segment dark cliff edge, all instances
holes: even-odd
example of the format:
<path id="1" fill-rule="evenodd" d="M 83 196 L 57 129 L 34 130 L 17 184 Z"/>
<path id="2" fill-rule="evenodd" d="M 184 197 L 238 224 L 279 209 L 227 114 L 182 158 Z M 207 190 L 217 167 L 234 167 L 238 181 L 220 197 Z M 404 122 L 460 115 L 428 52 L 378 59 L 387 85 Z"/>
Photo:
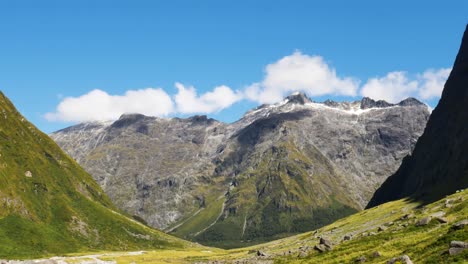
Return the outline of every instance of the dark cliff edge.
<path id="1" fill-rule="evenodd" d="M 431 115 L 423 135 L 419 138 L 412 155 L 405 158 L 397 172 L 388 178 L 375 193 L 367 206 L 369 208 L 390 201 L 408 197 L 420 201 L 424 204 L 432 202 L 456 191 L 468 187 L 468 25 L 464 34 L 459 52 L 457 56 L 451 73 L 446 83 L 439 103 Z"/>

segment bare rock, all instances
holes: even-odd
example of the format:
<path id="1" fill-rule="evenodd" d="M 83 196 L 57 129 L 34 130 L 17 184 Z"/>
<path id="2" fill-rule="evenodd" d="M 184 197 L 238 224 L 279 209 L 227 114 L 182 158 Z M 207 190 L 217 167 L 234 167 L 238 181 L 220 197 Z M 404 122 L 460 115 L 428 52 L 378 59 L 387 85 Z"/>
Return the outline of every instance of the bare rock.
<path id="1" fill-rule="evenodd" d="M 429 224 L 432 219 L 429 215 L 428 217 L 421 218 L 421 219 L 417 221 L 416 226 L 424 226 Z"/>
<path id="2" fill-rule="evenodd" d="M 450 247 L 459 248 L 468 248 L 468 244 L 467 242 L 459 241 L 451 241 L 450 243 Z"/>
<path id="3" fill-rule="evenodd" d="M 387 264 L 394 264 L 399 262 L 405 264 L 413 264 L 413 263 L 409 257 L 410 256 L 404 255 L 401 256 L 397 258 L 393 258 L 388 261 L 387 260 Z"/>
<path id="4" fill-rule="evenodd" d="M 454 256 L 452 255 L 457 255 L 461 253 L 466 249 L 464 248 L 453 247 L 449 249 L 449 255 Z"/>
<path id="5" fill-rule="evenodd" d="M 323 238 L 320 238 L 320 244 L 323 245 L 328 246 L 326 247 L 332 248 L 333 244 L 330 239 L 325 238 L 321 237 Z"/>
<path id="6" fill-rule="evenodd" d="M 406 214 L 399 219 L 401 220 L 407 220 L 412 218 L 415 216 L 412 214 Z"/>
<path id="7" fill-rule="evenodd" d="M 365 263 L 367 259 L 366 258 L 365 256 L 361 256 L 359 257 L 353 262 L 358 263 Z"/>
<path id="8" fill-rule="evenodd" d="M 330 249 L 332 248 L 325 246 L 327 245 L 320 244 L 315 246 L 314 245 L 314 249 L 318 251 L 323 253 L 324 252 L 332 250 Z"/>
<path id="9" fill-rule="evenodd" d="M 33 176 L 31 171 L 26 171 L 25 173 L 25 177 L 31 178 Z"/>
<path id="10" fill-rule="evenodd" d="M 444 217 L 436 217 L 436 220 L 440 223 L 445 224 L 443 223 L 448 223 L 448 219 Z"/>
<path id="11" fill-rule="evenodd" d="M 383 226 L 379 226 L 381 227 L 378 227 L 378 232 L 381 232 L 387 230 L 387 227 Z"/>
<path id="12" fill-rule="evenodd" d="M 457 229 L 463 229 L 467 224 L 468 226 L 468 219 L 467 219 L 460 221 L 456 223 L 452 226 L 452 228 Z"/>

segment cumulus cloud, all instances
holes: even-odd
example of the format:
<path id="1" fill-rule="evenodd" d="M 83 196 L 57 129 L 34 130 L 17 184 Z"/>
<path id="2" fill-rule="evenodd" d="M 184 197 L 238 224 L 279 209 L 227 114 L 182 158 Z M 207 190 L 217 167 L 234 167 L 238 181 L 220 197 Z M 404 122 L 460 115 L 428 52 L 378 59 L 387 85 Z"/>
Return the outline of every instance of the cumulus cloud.
<path id="1" fill-rule="evenodd" d="M 383 77 L 370 78 L 362 87 L 359 94 L 375 99 L 385 100 L 394 103 L 398 102 L 408 97 L 417 97 L 426 100 L 440 97 L 444 84 L 451 70 L 450 68 L 437 69 L 439 70 L 430 69 L 421 74 L 417 74 L 412 79 L 407 72 L 398 71 L 389 73 Z"/>
<path id="2" fill-rule="evenodd" d="M 196 89 L 192 86 L 187 87 L 180 83 L 175 84 L 178 91 L 173 98 L 161 88 L 150 88 L 138 90 L 131 90 L 127 91 L 122 95 L 111 95 L 104 91 L 97 89 L 93 90 L 86 94 L 76 97 L 67 97 L 62 100 L 57 107 L 55 112 L 45 113 L 45 118 L 50 121 L 58 121 L 77 122 L 94 121 L 115 120 L 125 113 L 139 113 L 150 116 L 166 116 L 179 113 L 183 114 L 204 113 L 208 114 L 220 111 L 228 107 L 242 99 L 241 93 L 223 85 L 216 87 L 211 91 L 198 95 Z"/>
<path id="3" fill-rule="evenodd" d="M 218 112 L 230 107 L 237 102 L 243 100 L 248 100 L 259 103 L 275 103 L 281 101 L 285 96 L 297 91 L 305 92 L 309 96 L 344 96 L 355 97 L 359 95 L 396 103 L 408 97 L 414 97 L 424 100 L 429 100 L 440 97 L 443 86 L 451 70 L 450 68 L 430 69 L 422 73 L 411 75 L 403 71 L 390 72 L 383 76 L 371 78 L 361 86 L 361 81 L 357 78 L 346 76 L 339 76 L 336 71 L 321 56 L 310 56 L 297 51 L 265 66 L 265 74 L 261 80 L 249 85 L 242 90 L 234 90 L 225 85 L 218 86 L 211 90 L 199 94 L 195 87 L 176 82 L 175 85 L 177 92 L 172 96 L 160 88 L 151 88 L 136 90 L 130 90 L 121 95 L 111 95 L 104 91 L 97 89 L 77 97 L 59 97 L 61 101 L 54 112 L 46 113 L 45 118 L 50 121 L 66 121 L 77 122 L 118 119 L 123 113 L 139 113 L 151 116 L 161 116 L 202 113 L 207 114 Z"/>
<path id="4" fill-rule="evenodd" d="M 146 88 L 148 89 L 130 90 L 123 95 L 111 95 L 104 91 L 97 89 L 93 90 L 88 93 L 78 97 L 67 97 L 62 100 L 57 107 L 55 112 L 46 113 L 45 118 L 50 121 L 69 121 L 73 122 L 92 121 L 113 120 L 117 119 L 124 113 L 139 113 L 152 116 L 166 116 L 174 111 L 174 105 L 169 95 L 162 89 Z"/>
<path id="5" fill-rule="evenodd" d="M 419 90 L 419 95 L 421 98 L 426 100 L 434 98 L 440 97 L 445 83 L 451 71 L 451 68 L 444 68 L 438 70 L 432 69 L 425 71 L 419 78 L 422 82 L 421 86 Z"/>
<path id="6" fill-rule="evenodd" d="M 261 103 L 273 103 L 281 100 L 286 95 L 295 91 L 302 91 L 306 93 L 310 96 L 333 95 L 355 96 L 359 85 L 359 81 L 351 77 L 339 77 L 334 69 L 327 64 L 321 56 L 310 56 L 297 51 L 291 55 L 286 56 L 279 60 L 266 66 L 264 79 L 260 82 L 251 85 L 245 89 L 245 97 L 251 100 Z"/>
<path id="7" fill-rule="evenodd" d="M 184 114 L 199 113 L 210 113 L 217 112 L 229 107 L 243 98 L 240 92 L 235 92 L 230 88 L 224 85 L 215 87 L 213 91 L 205 93 L 199 96 L 196 90 L 192 85 L 187 87 L 180 83 L 176 83 L 175 85 L 179 92 L 175 96 L 175 102 L 177 107 L 177 111 Z"/>

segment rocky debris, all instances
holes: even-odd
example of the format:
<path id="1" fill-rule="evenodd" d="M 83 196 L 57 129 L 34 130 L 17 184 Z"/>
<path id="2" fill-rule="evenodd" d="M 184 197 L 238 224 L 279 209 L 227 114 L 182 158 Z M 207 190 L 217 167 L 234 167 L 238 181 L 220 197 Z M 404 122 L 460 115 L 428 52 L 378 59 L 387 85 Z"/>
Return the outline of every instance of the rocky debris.
<path id="1" fill-rule="evenodd" d="M 33 176 L 31 171 L 26 171 L 25 173 L 25 177 L 29 177 L 29 178 Z"/>
<path id="2" fill-rule="evenodd" d="M 357 260 L 356 258 L 354 262 L 357 263 L 365 263 L 367 259 L 366 258 L 365 256 L 361 256 L 357 258 Z"/>
<path id="3" fill-rule="evenodd" d="M 416 222 L 416 226 L 424 226 L 429 224 L 432 219 L 429 215 L 428 217 L 424 217 L 419 220 Z"/>
<path id="4" fill-rule="evenodd" d="M 376 251 L 372 253 L 372 257 L 375 258 L 381 257 L 383 255 L 378 251 Z"/>
<path id="5" fill-rule="evenodd" d="M 256 253 L 257 256 L 262 257 L 267 257 L 268 255 L 264 252 L 260 250 L 259 249 Z"/>
<path id="6" fill-rule="evenodd" d="M 406 214 L 399 219 L 401 220 L 406 220 L 410 219 L 414 217 L 414 214 Z"/>
<path id="7" fill-rule="evenodd" d="M 467 242 L 459 241 L 451 241 L 450 243 L 450 247 L 463 248 L 468 248 L 468 244 Z"/>
<path id="8" fill-rule="evenodd" d="M 463 241 L 451 241 L 450 243 L 449 254 L 452 255 L 456 255 L 462 253 L 467 247 L 468 249 L 468 243 Z"/>
<path id="9" fill-rule="evenodd" d="M 453 248 L 449 248 L 449 255 L 457 255 L 461 253 L 466 249 L 464 248 L 459 248 L 451 247 Z"/>
<path id="10" fill-rule="evenodd" d="M 441 217 L 445 216 L 446 213 L 443 211 L 437 211 L 439 212 L 432 213 L 431 216 L 432 217 L 434 218 Z"/>
<path id="11" fill-rule="evenodd" d="M 457 230 L 458 229 L 463 229 L 467 224 L 468 226 L 468 219 L 464 219 L 466 220 L 462 220 L 452 225 L 452 228 Z"/>
<path id="12" fill-rule="evenodd" d="M 403 264 L 413 264 L 413 263 L 409 257 L 410 256 L 404 255 L 401 256 L 396 258 L 393 258 L 387 261 L 386 263 L 389 264 L 394 264 L 399 262 Z"/>
<path id="13" fill-rule="evenodd" d="M 448 219 L 444 217 L 436 217 L 436 219 L 438 222 L 443 224 L 448 223 Z"/>
<path id="14" fill-rule="evenodd" d="M 322 253 L 328 251 L 329 251 L 332 249 L 322 244 L 318 244 L 320 245 L 316 245 L 315 244 L 314 249 Z"/>
<path id="15" fill-rule="evenodd" d="M 387 230 L 387 227 L 385 226 L 379 226 L 377 230 L 379 232 L 381 232 Z"/>
<path id="16" fill-rule="evenodd" d="M 333 249 L 333 243 L 329 239 L 322 237 L 321 237 L 319 241 L 319 244 L 314 247 L 314 249 L 320 252 L 324 252 L 329 251 Z"/>
<path id="17" fill-rule="evenodd" d="M 327 239 L 328 238 L 321 237 L 319 243 L 320 244 L 324 245 L 330 248 L 332 248 L 333 244 L 331 240 Z"/>

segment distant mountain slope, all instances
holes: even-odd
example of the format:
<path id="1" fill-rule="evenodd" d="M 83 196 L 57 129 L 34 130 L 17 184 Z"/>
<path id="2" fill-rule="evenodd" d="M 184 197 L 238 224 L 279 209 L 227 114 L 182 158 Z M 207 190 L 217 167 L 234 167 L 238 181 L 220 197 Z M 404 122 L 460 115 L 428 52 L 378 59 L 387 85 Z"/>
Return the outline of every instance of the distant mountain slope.
<path id="1" fill-rule="evenodd" d="M 371 207 L 389 201 L 409 196 L 428 201 L 438 199 L 459 189 L 468 188 L 468 28 L 464 35 L 460 49 L 455 61 L 452 71 L 446 83 L 439 103 L 432 113 L 424 133 L 418 141 L 413 154 L 405 158 L 400 168 L 395 174 L 388 178 L 376 192 L 367 207 Z"/>
<path id="2" fill-rule="evenodd" d="M 50 136 L 93 176 L 119 208 L 144 219 L 151 225 L 200 242 L 229 247 L 243 240 L 268 240 L 280 235 L 310 230 L 363 208 L 377 187 L 398 168 L 402 158 L 410 152 L 425 126 L 429 113 L 425 104 L 410 98 L 396 105 L 367 98 L 354 102 L 313 102 L 303 94 L 297 93 L 276 104 L 261 106 L 248 112 L 238 122 L 227 124 L 201 116 L 166 119 L 127 113 L 115 122 L 84 123 L 54 133 Z"/>
<path id="3" fill-rule="evenodd" d="M 96 182 L 74 161 L 65 154 L 49 137 L 38 130 L 21 115 L 4 95 L 0 92 L 0 258 L 18 258 L 94 250 L 132 250 L 148 248 L 180 248 L 191 244 L 147 227 L 120 214 Z"/>

